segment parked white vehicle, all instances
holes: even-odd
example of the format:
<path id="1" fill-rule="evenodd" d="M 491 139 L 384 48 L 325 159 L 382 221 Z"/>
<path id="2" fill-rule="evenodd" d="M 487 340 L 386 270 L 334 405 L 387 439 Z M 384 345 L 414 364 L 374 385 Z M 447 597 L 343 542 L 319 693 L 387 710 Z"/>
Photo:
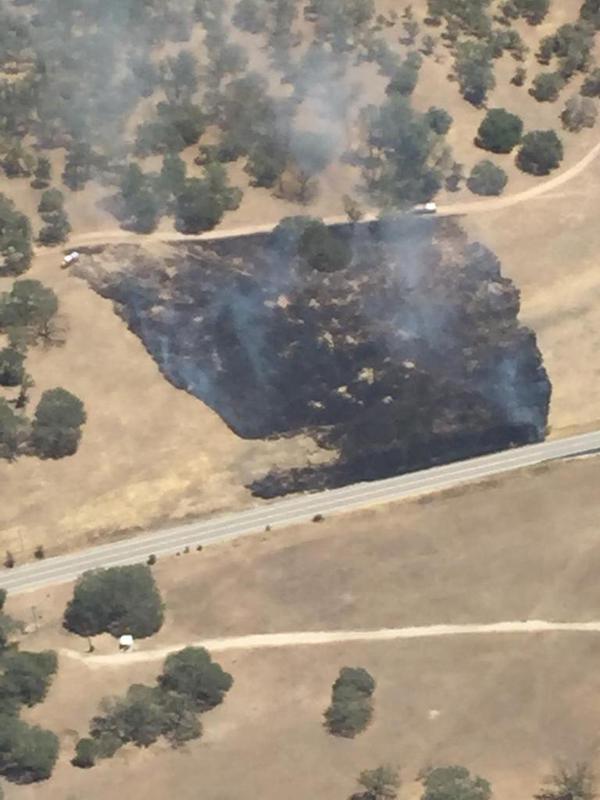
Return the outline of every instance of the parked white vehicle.
<path id="1" fill-rule="evenodd" d="M 434 202 L 426 202 L 428 203 L 415 205 L 413 208 L 413 212 L 419 214 L 433 214 L 437 212 L 437 204 Z"/>
<path id="2" fill-rule="evenodd" d="M 64 256 L 61 266 L 63 269 L 68 267 L 77 262 L 80 257 L 80 253 L 77 251 L 73 251 Z"/>

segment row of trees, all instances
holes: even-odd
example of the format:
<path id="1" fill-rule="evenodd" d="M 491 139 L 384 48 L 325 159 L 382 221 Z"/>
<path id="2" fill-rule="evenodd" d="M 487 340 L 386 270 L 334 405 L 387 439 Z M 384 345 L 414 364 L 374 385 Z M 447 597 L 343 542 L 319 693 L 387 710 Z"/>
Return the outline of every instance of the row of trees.
<path id="1" fill-rule="evenodd" d="M 468 769 L 459 765 L 426 768 L 417 776 L 423 787 L 421 800 L 490 800 L 492 796 L 492 789 L 488 780 L 476 775 L 471 775 Z M 597 797 L 594 777 L 586 763 L 577 763 L 572 767 L 562 765 L 546 782 L 539 792 L 534 795 L 534 800 L 593 800 Z M 359 791 L 352 795 L 351 800 L 396 800 L 401 784 L 399 771 L 392 766 L 386 765 L 374 769 L 361 772 L 358 781 Z"/>
<path id="2" fill-rule="evenodd" d="M 54 733 L 26 723 L 19 718 L 21 707 L 33 707 L 44 700 L 57 669 L 57 657 L 53 651 L 35 652 L 20 651 L 15 644 L 11 643 L 12 634 L 22 627 L 3 611 L 7 593 L 0 589 L 0 774 L 10 781 L 18 783 L 28 783 L 46 779 L 50 776 L 58 755 L 59 741 Z"/>
<path id="3" fill-rule="evenodd" d="M 80 439 L 82 426 L 87 419 L 81 400 L 62 388 L 47 390 L 42 394 L 32 421 L 28 421 L 22 412 L 28 401 L 29 390 L 34 384 L 24 368 L 27 348 L 41 341 L 52 343 L 58 334 L 55 320 L 58 309 L 58 301 L 54 292 L 39 281 L 22 279 L 14 282 L 11 291 L 0 294 L 0 332 L 8 337 L 9 345 L 0 350 L 0 386 L 20 387 L 17 397 L 11 401 L 0 398 L 0 458 L 14 459 L 20 452 L 33 454 L 43 458 L 60 458 L 76 452 Z"/>
<path id="4" fill-rule="evenodd" d="M 162 736 L 175 747 L 201 736 L 202 728 L 198 716 L 220 704 L 234 682 L 231 675 L 223 670 L 219 664 L 212 661 L 210 654 L 204 648 L 188 647 L 167 657 L 156 686 L 137 684 L 131 686 L 124 697 L 106 699 L 102 705 L 103 714 L 93 718 L 90 727 L 90 737 L 82 739 L 77 744 L 73 765 L 85 768 L 93 766 L 98 758 L 111 757 L 123 744 L 132 743 L 139 747 L 148 747 Z"/>

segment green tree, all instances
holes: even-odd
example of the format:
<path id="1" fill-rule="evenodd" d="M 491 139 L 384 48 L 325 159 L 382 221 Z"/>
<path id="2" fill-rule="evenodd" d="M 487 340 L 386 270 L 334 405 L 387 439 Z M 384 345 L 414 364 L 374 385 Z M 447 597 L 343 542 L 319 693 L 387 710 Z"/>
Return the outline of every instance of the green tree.
<path id="1" fill-rule="evenodd" d="M 417 84 L 422 59 L 418 53 L 413 53 L 408 56 L 403 63 L 398 66 L 393 73 L 386 89 L 388 95 L 396 93 L 407 96 L 412 94 Z"/>
<path id="2" fill-rule="evenodd" d="M 10 387 L 14 387 L 20 385 L 25 374 L 24 365 L 25 358 L 24 354 L 13 348 L 9 347 L 0 350 L 0 385 Z"/>
<path id="3" fill-rule="evenodd" d="M 511 84 L 515 85 L 515 86 L 519 87 L 523 86 L 527 77 L 527 73 L 525 68 L 521 67 L 517 67 L 513 76 L 511 79 Z"/>
<path id="4" fill-rule="evenodd" d="M 492 55 L 489 47 L 486 43 L 475 41 L 468 41 L 457 44 L 454 71 L 463 97 L 474 106 L 479 107 L 485 102 L 488 92 L 495 87 L 495 79 L 491 59 Z"/>
<path id="5" fill-rule="evenodd" d="M 37 164 L 34 173 L 34 179 L 32 182 L 32 188 L 41 189 L 46 187 L 50 184 L 52 170 L 50 161 L 47 157 L 41 156 L 37 159 Z"/>
<path id="6" fill-rule="evenodd" d="M 62 192 L 55 188 L 45 190 L 42 194 L 38 207 L 38 212 L 41 214 L 46 214 L 62 210 L 64 206 L 64 196 Z"/>
<path id="7" fill-rule="evenodd" d="M 531 25 L 538 25 L 543 21 L 547 14 L 549 9 L 550 0 L 513 0 L 513 3 L 519 14 Z"/>
<path id="8" fill-rule="evenodd" d="M 163 604 L 150 569 L 145 564 L 94 570 L 86 573 L 79 578 L 75 586 L 73 596 L 66 609 L 64 617 L 64 624 L 67 629 L 82 636 L 93 636 L 106 631 L 117 637 L 127 632 L 138 638 L 145 638 L 157 632 L 162 625 L 164 616 Z"/>
<path id="9" fill-rule="evenodd" d="M 168 57 L 161 62 L 160 67 L 161 82 L 168 100 L 177 103 L 183 101 L 189 103 L 193 95 L 198 90 L 198 63 L 194 55 L 188 51 L 183 50 L 173 57 Z"/>
<path id="10" fill-rule="evenodd" d="M 22 427 L 22 420 L 4 398 L 0 398 L 0 457 L 11 461 L 16 456 L 19 443 L 19 434 Z"/>
<path id="11" fill-rule="evenodd" d="M 581 88 L 581 94 L 586 97 L 600 97 L 600 68 L 596 68 L 586 77 Z"/>
<path id="12" fill-rule="evenodd" d="M 331 734 L 352 738 L 367 727 L 372 717 L 372 706 L 371 697 L 375 688 L 375 681 L 367 671 L 361 668 L 353 668 L 343 667 L 332 688 L 332 701 L 325 713 L 325 723 Z"/>
<path id="13" fill-rule="evenodd" d="M 442 184 L 442 172 L 437 159 L 442 139 L 431 128 L 428 117 L 413 110 L 405 98 L 393 96 L 379 109 L 373 109 L 367 122 L 368 129 L 367 142 L 370 153 L 363 161 L 363 172 L 368 188 L 380 202 L 400 207 L 406 207 L 431 200 Z"/>
<path id="14" fill-rule="evenodd" d="M 7 780 L 19 783 L 29 783 L 49 778 L 58 756 L 59 742 L 56 735 L 37 726 L 31 726 L 14 716 L 2 715 L 0 719 L 0 772 Z"/>
<path id="15" fill-rule="evenodd" d="M 283 146 L 279 140 L 271 137 L 265 137 L 258 140 L 250 149 L 245 170 L 252 178 L 253 185 L 262 187 L 271 188 L 277 181 L 285 170 L 289 155 L 288 149 Z"/>
<path id="16" fill-rule="evenodd" d="M 299 245 L 299 252 L 302 258 L 310 268 L 322 272 L 334 272 L 345 268 L 350 262 L 352 253 L 348 242 L 332 232 L 321 220 L 315 220 L 308 223 L 300 236 Z"/>
<path id="17" fill-rule="evenodd" d="M 23 279 L 14 282 L 10 292 L 0 295 L 0 329 L 8 332 L 12 338 L 24 338 L 32 341 L 49 336 L 51 331 L 51 322 L 58 310 L 58 300 L 54 292 L 37 280 Z"/>
<path id="18" fill-rule="evenodd" d="M 106 700 L 103 704 L 106 714 L 102 717 L 95 717 L 92 721 L 90 730 L 92 737 L 96 738 L 104 734 L 109 733 L 118 738 L 122 744 L 131 742 L 140 747 L 147 747 L 156 742 L 166 729 L 165 716 L 162 704 L 162 693 L 157 688 L 139 684 L 130 686 L 124 698 L 118 699 Z"/>
<path id="19" fill-rule="evenodd" d="M 490 784 L 484 779 L 478 776 L 471 776 L 468 770 L 463 766 L 455 766 L 439 767 L 427 770 L 420 776 L 424 789 L 421 800 L 490 800 L 492 794 Z"/>
<path id="20" fill-rule="evenodd" d="M 163 668 L 163 672 L 159 677 L 159 684 L 164 690 L 173 691 L 190 699 L 197 711 L 206 711 L 221 703 L 225 694 L 229 691 L 233 683 L 232 676 L 223 670 L 219 664 L 212 661 L 210 654 L 202 647 L 187 647 L 182 650 L 167 657 Z"/>
<path id="21" fill-rule="evenodd" d="M 37 407 L 32 425 L 31 444 L 34 451 L 40 458 L 47 458 L 56 459 L 72 455 L 77 451 L 81 435 L 81 426 L 86 422 L 86 415 L 82 401 L 66 390 L 61 388 L 44 391 Z"/>
<path id="22" fill-rule="evenodd" d="M 232 20 L 234 25 L 241 30 L 254 34 L 262 33 L 266 28 L 267 20 L 266 8 L 257 0 L 238 0 L 235 6 Z"/>
<path id="23" fill-rule="evenodd" d="M 43 215 L 46 224 L 41 228 L 38 236 L 38 240 L 42 245 L 52 246 L 66 241 L 71 231 L 71 226 L 67 215 L 64 210 L 58 211 Z"/>
<path id="24" fill-rule="evenodd" d="M 175 206 L 175 226 L 178 231 L 187 234 L 196 234 L 213 228 L 220 222 L 224 210 L 219 197 L 211 192 L 207 181 L 197 178 L 191 178 L 186 180 L 181 192 L 176 199 Z"/>
<path id="25" fill-rule="evenodd" d="M 445 109 L 431 106 L 426 113 L 426 118 L 431 128 L 436 134 L 441 135 L 447 134 L 453 122 L 453 118 Z"/>
<path id="26" fill-rule="evenodd" d="M 517 164 L 522 171 L 539 176 L 547 174 L 560 165 L 563 158 L 563 145 L 556 133 L 552 130 L 545 131 L 534 131 L 527 134 L 523 137 L 522 144 L 517 156 Z"/>
<path id="27" fill-rule="evenodd" d="M 534 796 L 536 800 L 593 800 L 597 797 L 595 777 L 591 771 L 588 764 L 581 762 L 571 767 L 563 765 L 553 774 L 544 788 Z"/>
<path id="28" fill-rule="evenodd" d="M 479 127 L 476 141 L 478 146 L 495 153 L 509 153 L 520 142 L 523 131 L 523 122 L 518 116 L 500 108 L 496 108 L 488 111 Z"/>
<path id="29" fill-rule="evenodd" d="M 534 98 L 540 102 L 554 102 L 558 97 L 560 92 L 565 84 L 564 78 L 557 72 L 552 73 L 541 73 L 534 78 L 530 93 Z"/>
<path id="30" fill-rule="evenodd" d="M 507 180 L 507 175 L 503 170 L 488 160 L 482 160 L 474 166 L 467 181 L 468 188 L 474 193 L 485 196 L 489 196 L 500 195 L 506 186 Z"/>
<path id="31" fill-rule="evenodd" d="M 0 193 L 0 277 L 18 275 L 26 271 L 30 264 L 32 256 L 31 227 L 28 218 L 23 214 L 17 211 L 12 200 Z"/>
<path id="32" fill-rule="evenodd" d="M 230 186 L 227 172 L 224 166 L 217 161 L 210 161 L 204 165 L 203 176 L 209 192 L 216 200 L 222 209 L 222 211 L 238 209 L 243 194 L 239 188 Z"/>
<path id="33" fill-rule="evenodd" d="M 600 28 L 600 0 L 584 0 L 580 10 L 581 19 L 593 25 L 596 29 Z"/>
<path id="34" fill-rule="evenodd" d="M 362 771 L 358 779 L 359 785 L 366 790 L 361 796 L 362 800 L 394 800 L 397 796 L 400 785 L 400 776 L 398 771 L 390 766 L 381 766 L 375 769 Z"/>
<path id="35" fill-rule="evenodd" d="M 160 186 L 162 190 L 168 197 L 172 198 L 177 197 L 182 190 L 184 186 L 186 178 L 186 164 L 180 156 L 175 153 L 169 152 L 164 155 L 160 176 Z"/>
<path id="36" fill-rule="evenodd" d="M 564 127 L 571 132 L 577 132 L 586 127 L 593 128 L 597 119 L 597 108 L 595 103 L 592 99 L 575 95 L 568 100 L 561 115 L 561 119 Z"/>
<path id="37" fill-rule="evenodd" d="M 0 660 L 0 667 L 2 671 L 0 678 L 0 707 L 4 710 L 11 708 L 18 710 L 19 706 L 24 705 L 31 707 L 44 699 L 57 668 L 57 660 L 56 653 L 52 651 L 36 652 L 9 650 L 3 654 Z"/>
<path id="38" fill-rule="evenodd" d="M 91 177 L 92 168 L 95 160 L 91 147 L 88 142 L 80 141 L 72 144 L 68 150 L 64 170 L 62 176 L 63 183 L 73 191 L 77 191 L 83 189 Z"/>
<path id="39" fill-rule="evenodd" d="M 75 766 L 81 768 L 90 768 L 94 766 L 96 762 L 98 747 L 95 739 L 91 738 L 82 738 L 77 743 L 75 750 L 75 754 L 71 762 Z"/>

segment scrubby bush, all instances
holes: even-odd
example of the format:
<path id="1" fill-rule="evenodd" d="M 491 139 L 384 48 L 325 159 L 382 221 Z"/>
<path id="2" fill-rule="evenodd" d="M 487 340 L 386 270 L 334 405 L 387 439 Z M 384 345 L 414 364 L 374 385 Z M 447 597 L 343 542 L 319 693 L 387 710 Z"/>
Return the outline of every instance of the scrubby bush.
<path id="1" fill-rule="evenodd" d="M 523 130 L 523 122 L 518 116 L 500 108 L 496 108 L 488 111 L 479 127 L 476 141 L 478 146 L 495 153 L 509 153 L 520 142 Z"/>
<path id="2" fill-rule="evenodd" d="M 560 165 L 563 158 L 563 145 L 556 133 L 552 130 L 545 131 L 534 131 L 527 134 L 523 137 L 522 144 L 517 157 L 517 164 L 522 171 L 539 176 L 547 174 Z"/>
<path id="3" fill-rule="evenodd" d="M 352 738 L 366 728 L 372 718 L 372 702 L 371 697 L 375 688 L 375 681 L 365 669 L 344 667 L 340 671 L 339 675 L 332 687 L 332 701 L 325 713 L 325 723 L 330 733 L 348 738 Z"/>
<path id="4" fill-rule="evenodd" d="M 82 401 L 66 390 L 61 388 L 44 391 L 37 407 L 32 425 L 31 444 L 34 451 L 39 457 L 55 459 L 73 455 L 77 450 L 81 436 L 81 426 L 86 422 L 86 415 Z"/>
<path id="5" fill-rule="evenodd" d="M 500 195 L 505 187 L 507 182 L 507 175 L 502 169 L 488 160 L 484 160 L 477 163 L 473 168 L 467 181 L 468 188 L 474 193 L 485 196 L 489 196 Z"/>
<path id="6" fill-rule="evenodd" d="M 68 630 L 83 636 L 92 636 L 105 632 L 117 637 L 125 633 L 131 634 L 137 638 L 147 637 L 158 631 L 162 625 L 164 616 L 163 604 L 150 569 L 147 565 L 134 565 L 94 570 L 83 574 L 76 583 L 73 596 L 66 609 L 64 617 L 64 625 Z"/>

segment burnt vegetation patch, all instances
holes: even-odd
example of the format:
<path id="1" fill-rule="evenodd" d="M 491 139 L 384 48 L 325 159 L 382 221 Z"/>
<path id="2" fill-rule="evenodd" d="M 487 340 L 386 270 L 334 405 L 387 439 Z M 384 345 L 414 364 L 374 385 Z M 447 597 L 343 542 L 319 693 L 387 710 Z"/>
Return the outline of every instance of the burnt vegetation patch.
<path id="1" fill-rule="evenodd" d="M 502 273 L 498 258 L 483 245 L 470 242 L 456 222 L 405 217 L 364 224 L 350 224 L 327 228 L 319 220 L 303 217 L 286 219 L 271 233 L 182 246 L 176 258 L 150 262 L 138 252 L 127 256 L 128 266 L 105 273 L 93 258 L 80 268 L 98 292 L 109 299 L 156 360 L 167 379 L 214 408 L 236 433 L 248 439 L 287 435 L 306 430 L 339 453 L 336 463 L 265 476 L 251 487 L 261 496 L 387 476 L 404 471 L 544 438 L 551 388 L 533 332 L 518 323 L 519 291 Z"/>

